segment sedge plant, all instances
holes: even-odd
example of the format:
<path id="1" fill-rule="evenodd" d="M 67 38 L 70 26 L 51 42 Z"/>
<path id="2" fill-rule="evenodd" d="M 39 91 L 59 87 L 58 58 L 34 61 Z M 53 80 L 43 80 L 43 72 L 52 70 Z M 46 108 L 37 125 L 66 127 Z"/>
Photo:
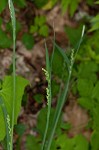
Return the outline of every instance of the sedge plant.
<path id="1" fill-rule="evenodd" d="M 76 49 L 72 49 L 71 52 L 70 60 L 60 47 L 59 48 L 55 42 L 54 40 L 54 45 L 58 47 L 58 49 L 63 57 L 64 59 L 64 63 L 66 63 L 68 71 L 68 77 L 65 84 L 64 90 L 61 89 L 61 85 L 60 88 L 60 94 L 59 94 L 56 108 L 54 116 L 51 127 L 49 135 L 48 133 L 49 123 L 50 114 L 51 110 L 52 95 L 51 92 L 52 94 L 51 87 L 51 76 L 53 60 L 54 50 L 53 51 L 52 58 L 50 62 L 47 46 L 45 46 L 46 50 L 46 70 L 43 69 L 45 73 L 46 79 L 48 83 L 47 94 L 47 103 L 48 107 L 47 120 L 44 136 L 41 148 L 41 150 L 50 150 L 52 142 L 55 132 L 59 119 L 59 117 L 60 117 L 63 106 L 67 99 L 67 97 L 70 81 L 72 73 L 72 70 L 76 56 L 80 47 L 84 34 L 85 28 L 85 26 L 83 26 L 81 37 L 78 44 Z M 48 134 L 48 138 L 47 137 Z"/>

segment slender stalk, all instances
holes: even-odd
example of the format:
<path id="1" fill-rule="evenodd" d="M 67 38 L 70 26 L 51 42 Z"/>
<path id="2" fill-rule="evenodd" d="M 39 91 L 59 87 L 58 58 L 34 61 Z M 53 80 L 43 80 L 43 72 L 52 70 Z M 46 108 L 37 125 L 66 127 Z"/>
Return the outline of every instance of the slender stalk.
<path id="1" fill-rule="evenodd" d="M 51 70 L 49 60 L 49 56 L 47 46 L 45 42 L 46 56 L 46 70 L 43 69 L 45 73 L 47 82 L 48 82 L 48 88 L 46 89 L 47 93 L 47 102 L 48 108 L 47 117 L 47 121 L 44 134 L 43 140 L 42 144 L 41 149 L 42 150 L 46 147 L 46 142 L 45 144 L 46 141 L 47 133 L 49 125 L 50 114 L 51 108 L 51 96 L 52 98 L 51 94 L 52 96 L 51 91 Z"/>
<path id="2" fill-rule="evenodd" d="M 46 68 L 49 78 L 48 82 L 48 86 L 47 90 L 49 91 L 48 102 L 48 108 L 47 117 L 47 121 L 44 134 L 43 140 L 41 148 L 41 150 L 44 150 L 46 147 L 46 141 L 47 133 L 49 125 L 50 118 L 51 108 L 51 101 L 52 97 L 51 88 L 51 84 L 53 83 L 51 83 L 52 65 L 54 53 L 55 48 L 55 44 L 54 44 L 53 45 L 53 51 L 51 60 L 51 64 L 49 61 L 49 56 L 47 46 L 45 41 L 46 56 Z M 54 43 L 55 43 L 55 35 L 54 26 L 54 22 L 53 24 L 54 38 Z"/>
<path id="3" fill-rule="evenodd" d="M 14 7 L 12 1 L 13 0 L 8 0 L 8 1 L 10 12 L 11 19 L 13 32 L 13 96 L 12 107 L 12 111 L 11 126 L 11 139 L 10 143 L 11 145 L 10 150 L 13 150 L 13 134 L 14 120 L 15 109 L 15 105 L 16 91 L 16 69 L 15 65 L 16 67 L 15 60 L 15 52 L 16 42 L 15 44 L 16 38 L 16 25 L 15 12 Z"/>
<path id="4" fill-rule="evenodd" d="M 64 94 L 62 99 L 59 99 L 58 102 L 56 109 L 54 120 L 52 127 L 51 133 L 49 137 L 48 144 L 46 148 L 46 150 L 50 150 L 51 145 L 54 134 L 56 129 L 57 125 L 61 112 L 63 106 L 66 99 L 66 97 L 68 90 L 70 79 L 71 75 L 69 75 L 68 81 L 67 81 Z M 62 101 L 61 102 L 61 100 L 62 100 Z"/>

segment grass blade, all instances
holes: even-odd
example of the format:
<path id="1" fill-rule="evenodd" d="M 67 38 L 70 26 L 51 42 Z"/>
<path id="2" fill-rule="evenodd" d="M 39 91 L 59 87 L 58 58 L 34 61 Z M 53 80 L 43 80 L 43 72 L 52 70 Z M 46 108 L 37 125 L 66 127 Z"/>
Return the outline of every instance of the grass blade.
<path id="1" fill-rule="evenodd" d="M 85 29 L 85 25 L 84 24 L 82 31 L 80 41 L 79 39 L 78 45 L 76 49 L 75 56 L 75 58 L 77 54 L 81 44 L 84 36 Z"/>
<path id="2" fill-rule="evenodd" d="M 15 104 L 16 90 L 16 75 L 15 60 L 15 51 L 16 43 L 15 45 L 16 37 L 16 23 L 15 12 L 12 0 L 8 0 L 8 1 L 10 12 L 11 19 L 13 32 L 13 100 L 12 109 L 12 113 L 11 128 L 11 141 L 10 142 L 11 146 L 10 150 L 14 149 L 13 148 L 13 132 L 14 122 Z"/>
<path id="3" fill-rule="evenodd" d="M 63 50 L 62 51 L 62 47 L 61 49 L 55 42 L 55 45 L 58 50 L 64 59 L 64 61 L 67 65 L 68 71 L 69 71 L 70 62 L 67 56 Z"/>
<path id="4" fill-rule="evenodd" d="M 45 42 L 46 56 L 46 71 L 44 68 L 43 70 L 45 73 L 46 79 L 48 83 L 48 88 L 46 88 L 47 94 L 47 102 L 48 108 L 47 117 L 47 121 L 44 134 L 43 140 L 42 144 L 41 149 L 42 150 L 46 147 L 46 141 L 47 133 L 49 125 L 49 122 L 51 110 L 51 69 L 49 59 L 48 49 L 46 44 Z"/>
<path id="5" fill-rule="evenodd" d="M 51 59 L 51 73 L 52 71 L 52 67 L 53 61 L 55 50 L 55 40 L 56 34 L 55 36 L 55 31 L 54 22 L 53 24 L 53 28 L 54 36 L 53 41 L 54 41 L 53 45 L 53 49 Z"/>
<path id="6" fill-rule="evenodd" d="M 48 144 L 46 150 L 50 150 L 50 148 L 52 141 L 55 131 L 55 130 L 57 126 L 58 121 L 61 113 L 62 108 L 66 99 L 66 97 L 68 90 L 70 78 L 70 77 L 69 75 L 68 81 L 66 83 L 65 90 L 64 91 L 59 98 L 58 101 L 55 113 L 53 122 L 52 127 L 51 133 L 49 137 Z M 63 96 L 62 97 L 62 95 L 63 95 Z"/>
<path id="7" fill-rule="evenodd" d="M 47 73 L 46 71 L 47 75 L 45 73 L 48 84 L 48 88 L 46 89 L 47 91 L 47 96 L 48 106 L 47 121 L 45 130 L 44 135 L 43 142 L 42 143 L 41 150 L 45 150 L 43 149 L 46 148 L 46 141 L 47 133 L 49 125 L 50 118 L 51 108 L 51 101 L 52 97 L 51 88 L 51 76 L 52 66 L 54 54 L 55 47 L 55 43 L 53 46 L 53 50 L 51 60 L 51 64 L 50 62 L 48 50 L 46 43 L 45 41 L 46 56 L 46 69 Z M 55 37 L 54 24 L 53 25 L 54 36 L 54 40 L 55 42 Z"/>

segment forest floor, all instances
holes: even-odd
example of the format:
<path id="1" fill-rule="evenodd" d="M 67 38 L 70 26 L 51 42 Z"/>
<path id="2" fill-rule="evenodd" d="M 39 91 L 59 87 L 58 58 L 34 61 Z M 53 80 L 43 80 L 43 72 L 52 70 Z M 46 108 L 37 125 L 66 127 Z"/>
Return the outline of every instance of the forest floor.
<path id="1" fill-rule="evenodd" d="M 45 56 L 44 39 L 35 35 L 35 44 L 32 50 L 30 51 L 27 50 L 20 40 L 20 35 L 21 37 L 24 32 L 28 31 L 28 25 L 30 21 L 33 16 L 40 15 L 45 15 L 46 13 L 47 23 L 50 29 L 50 33 L 48 37 L 46 39 L 49 52 L 51 52 L 53 47 L 52 42 L 54 33 L 55 30 L 56 37 L 56 41 L 60 47 L 66 49 L 69 42 L 65 32 L 64 31 L 64 26 L 67 25 L 71 27 L 76 27 L 80 16 L 79 14 L 85 15 L 89 10 L 88 10 L 87 6 L 84 6 L 83 11 L 81 7 L 73 19 L 70 19 L 70 18 L 67 11 L 62 17 L 60 7 L 61 6 L 57 5 L 52 9 L 48 11 L 41 10 L 37 10 L 31 3 L 28 3 L 28 7 L 21 12 L 21 9 L 20 11 L 17 15 L 18 20 L 22 23 L 23 27 L 17 38 L 16 47 L 16 59 L 17 57 L 16 66 L 16 73 L 24 77 L 30 81 L 31 86 L 26 88 L 28 95 L 27 105 L 24 107 L 22 107 L 18 120 L 18 123 L 22 123 L 26 125 L 27 129 L 23 137 L 22 142 L 22 150 L 25 150 L 24 144 L 25 142 L 25 138 L 27 134 L 35 134 L 32 129 L 36 126 L 37 116 L 39 112 L 40 109 L 46 105 L 46 83 L 45 76 L 41 68 L 45 68 Z M 64 121 L 67 121 L 71 122 L 73 128 L 68 133 L 71 137 L 78 133 L 82 133 L 89 139 L 90 135 L 90 131 L 85 131 L 84 128 L 89 119 L 87 112 L 78 105 L 75 97 L 70 93 L 68 98 L 68 102 L 64 107 L 63 111 L 63 115 Z M 4 49 L 0 50 L 0 62 L 0 78 L 3 78 L 3 76 L 9 73 L 9 69 L 12 61 L 12 48 L 10 49 Z M 33 98 L 33 95 L 39 93 L 40 93 L 44 95 L 44 99 L 42 104 L 38 104 Z M 9 9 L 6 9 L 3 14 L 5 22 L 9 19 L 8 10 Z M 16 133 L 14 136 L 15 142 L 17 138 L 17 137 Z M 53 30 L 53 23 L 54 25 L 54 32 Z"/>

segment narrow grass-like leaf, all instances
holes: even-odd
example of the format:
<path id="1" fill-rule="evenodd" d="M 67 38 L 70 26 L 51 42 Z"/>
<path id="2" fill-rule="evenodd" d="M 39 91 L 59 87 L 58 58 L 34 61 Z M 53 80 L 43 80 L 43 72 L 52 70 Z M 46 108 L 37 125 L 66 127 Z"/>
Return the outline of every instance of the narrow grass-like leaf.
<path id="1" fill-rule="evenodd" d="M 70 62 L 66 54 L 62 49 L 63 48 L 60 48 L 55 42 L 55 45 L 60 53 L 64 59 L 64 60 L 67 65 L 68 71 L 69 71 Z"/>
<path id="2" fill-rule="evenodd" d="M 62 108 L 64 104 L 64 102 L 66 99 L 66 97 L 68 90 L 70 78 L 71 76 L 70 77 L 69 75 L 68 80 L 66 83 L 65 89 L 60 96 L 58 100 L 58 101 L 55 113 L 53 122 L 52 123 L 52 128 L 51 133 L 49 137 L 48 144 L 46 150 L 50 150 L 50 148 L 52 141 L 55 131 L 55 130 L 57 126 L 58 121 L 61 113 Z"/>
<path id="3" fill-rule="evenodd" d="M 45 42 L 46 56 L 46 70 L 43 69 L 45 73 L 46 79 L 48 83 L 48 88 L 46 88 L 47 94 L 47 102 L 48 108 L 47 117 L 47 121 L 45 129 L 44 136 L 41 149 L 41 150 L 45 149 L 43 148 L 46 147 L 46 141 L 47 133 L 49 125 L 49 122 L 51 110 L 51 94 L 52 96 L 51 91 L 51 70 L 49 58 L 48 49 L 46 44 Z"/>
<path id="4" fill-rule="evenodd" d="M 51 88 L 51 78 L 52 66 L 54 54 L 55 48 L 55 43 L 53 46 L 53 50 L 51 60 L 51 61 L 50 63 L 48 49 L 45 41 L 46 56 L 46 66 L 47 74 L 46 78 L 48 83 L 48 88 L 46 89 L 47 91 L 47 96 L 48 106 L 47 121 L 45 131 L 42 145 L 41 150 L 45 150 L 43 149 L 46 148 L 46 139 L 49 126 L 50 117 L 51 111 L 51 101 L 52 97 Z M 55 42 L 55 35 L 54 26 L 54 22 L 53 24 L 54 38 L 54 44 Z"/>
<path id="5" fill-rule="evenodd" d="M 84 24 L 82 31 L 81 37 L 78 43 L 78 45 L 75 52 L 75 56 L 74 56 L 75 58 L 77 54 L 79 49 L 82 42 L 85 30 L 85 26 Z"/>
<path id="6" fill-rule="evenodd" d="M 52 125 L 51 131 L 49 137 L 47 146 L 45 150 L 50 150 L 51 145 L 54 134 L 56 129 L 59 118 L 64 104 L 66 100 L 67 94 L 69 87 L 70 80 L 71 78 L 72 68 L 74 63 L 75 57 L 79 49 L 80 45 L 81 44 L 84 33 L 85 27 L 83 27 L 81 38 L 79 42 L 78 47 L 75 54 L 74 55 L 74 50 L 72 50 L 71 55 L 71 57 L 69 69 L 69 73 L 68 78 L 66 82 L 65 87 L 58 100 L 58 103 L 57 104 L 55 113 Z"/>
<path id="7" fill-rule="evenodd" d="M 50 72 L 50 65 L 49 56 L 48 49 L 46 44 L 46 40 L 45 42 L 45 46 L 46 52 L 46 69 L 48 72 L 49 74 Z"/>
<path id="8" fill-rule="evenodd" d="M 54 22 L 53 24 L 53 30 L 54 34 L 53 43 L 53 49 L 51 59 L 51 73 L 52 71 L 52 67 L 53 61 L 55 50 L 55 40 L 56 34 L 55 36 L 55 31 Z"/>
<path id="9" fill-rule="evenodd" d="M 15 13 L 13 4 L 12 0 L 8 0 L 8 1 L 10 12 L 11 19 L 13 31 L 13 98 L 12 111 L 12 115 L 11 130 L 11 144 L 10 142 L 11 146 L 11 149 L 10 150 L 14 149 L 13 148 L 13 134 L 14 120 L 15 107 L 15 103 L 16 91 L 16 75 L 15 60 L 15 50 L 16 44 L 15 46 L 16 34 L 16 24 Z"/>

